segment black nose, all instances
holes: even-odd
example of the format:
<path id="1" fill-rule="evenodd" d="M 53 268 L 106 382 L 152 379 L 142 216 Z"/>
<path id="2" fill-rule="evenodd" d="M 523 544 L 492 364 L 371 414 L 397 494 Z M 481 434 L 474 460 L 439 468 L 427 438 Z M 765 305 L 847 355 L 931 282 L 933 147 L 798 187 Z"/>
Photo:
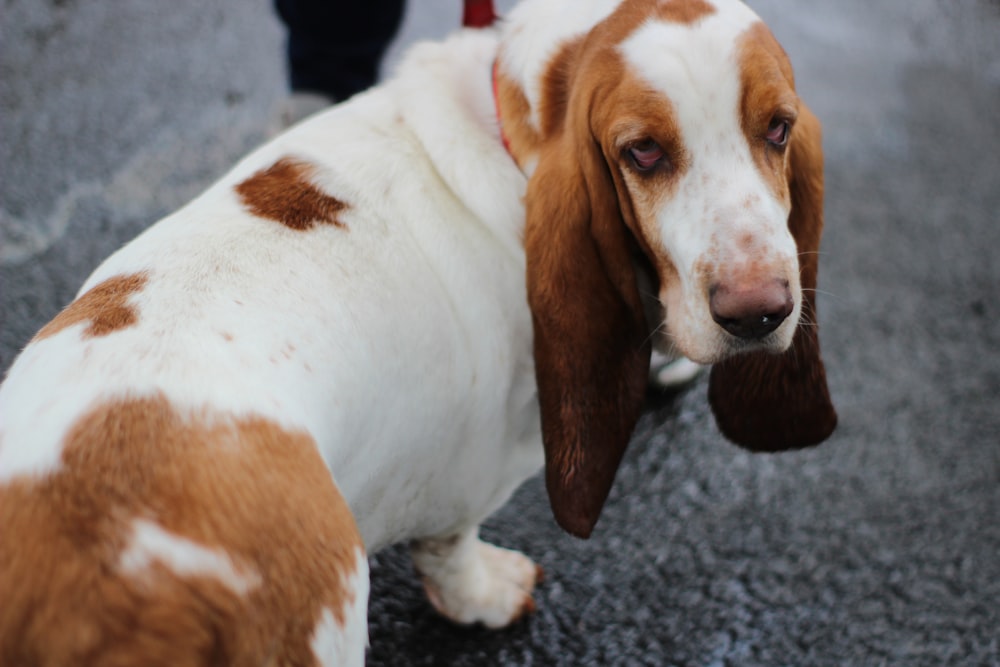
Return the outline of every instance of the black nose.
<path id="1" fill-rule="evenodd" d="M 793 311 L 794 303 L 786 280 L 775 280 L 758 286 L 735 288 L 726 284 L 718 284 L 710 289 L 710 309 L 714 321 L 732 335 L 742 339 L 754 340 L 762 338 L 774 331 Z"/>

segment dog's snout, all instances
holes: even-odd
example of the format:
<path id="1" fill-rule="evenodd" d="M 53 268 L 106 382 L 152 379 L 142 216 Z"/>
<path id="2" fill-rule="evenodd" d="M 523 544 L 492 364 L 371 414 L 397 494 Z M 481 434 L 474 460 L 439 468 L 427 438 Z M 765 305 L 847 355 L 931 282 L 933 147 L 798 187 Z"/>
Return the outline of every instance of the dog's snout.
<path id="1" fill-rule="evenodd" d="M 710 288 L 710 308 L 713 320 L 729 333 L 738 338 L 752 340 L 763 338 L 778 328 L 781 324 L 794 310 L 794 303 L 787 280 L 776 280 L 762 284 L 748 287 L 720 283 Z"/>

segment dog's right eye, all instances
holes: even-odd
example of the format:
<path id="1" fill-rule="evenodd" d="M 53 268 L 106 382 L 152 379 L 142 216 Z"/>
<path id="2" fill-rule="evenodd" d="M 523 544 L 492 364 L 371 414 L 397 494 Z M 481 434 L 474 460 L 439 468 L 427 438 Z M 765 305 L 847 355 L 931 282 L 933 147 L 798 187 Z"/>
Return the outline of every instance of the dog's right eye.
<path id="1" fill-rule="evenodd" d="M 775 147 L 780 148 L 785 146 L 787 142 L 790 126 L 790 121 L 775 117 L 770 123 L 765 136 L 768 143 Z"/>
<path id="2" fill-rule="evenodd" d="M 665 152 L 653 139 L 648 139 L 632 145 L 627 149 L 633 165 L 638 171 L 649 171 L 653 169 L 665 159 Z"/>

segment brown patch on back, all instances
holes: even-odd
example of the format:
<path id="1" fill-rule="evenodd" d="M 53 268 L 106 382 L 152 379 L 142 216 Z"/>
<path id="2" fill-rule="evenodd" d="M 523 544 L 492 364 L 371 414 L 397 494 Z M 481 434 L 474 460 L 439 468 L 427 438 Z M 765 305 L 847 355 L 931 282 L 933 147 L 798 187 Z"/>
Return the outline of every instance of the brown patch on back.
<path id="1" fill-rule="evenodd" d="M 354 572 L 361 541 L 352 517 L 308 434 L 288 431 L 263 418 L 205 414 L 184 418 L 162 396 L 106 403 L 82 418 L 67 436 L 61 471 L 38 482 L 18 481 L 0 489 L 0 588 L 5 593 L 0 610 L 0 665 L 315 665 L 309 641 L 324 607 L 341 623 L 353 594 L 343 580 Z M 255 571 L 261 583 L 242 597 L 214 576 L 179 576 L 161 563 L 133 577 L 121 573 L 119 562 L 136 518 L 152 521 L 171 533 L 224 552 L 243 569 Z"/>
<path id="2" fill-rule="evenodd" d="M 313 168 L 310 164 L 290 157 L 284 157 L 268 168 L 260 171 L 234 187 L 245 207 L 254 215 L 278 222 L 294 230 L 302 231 L 310 229 L 317 223 L 330 224 L 342 228 L 346 227 L 337 218 L 337 213 L 347 208 L 346 204 L 327 194 L 309 181 Z"/>
<path id="3" fill-rule="evenodd" d="M 138 319 L 136 309 L 128 303 L 129 297 L 142 289 L 148 281 L 148 274 L 143 272 L 134 274 L 114 277 L 100 283 L 75 300 L 39 331 L 34 340 L 38 341 L 52 336 L 71 326 L 84 322 L 90 322 L 81 335 L 85 338 L 104 336 L 135 324 Z"/>

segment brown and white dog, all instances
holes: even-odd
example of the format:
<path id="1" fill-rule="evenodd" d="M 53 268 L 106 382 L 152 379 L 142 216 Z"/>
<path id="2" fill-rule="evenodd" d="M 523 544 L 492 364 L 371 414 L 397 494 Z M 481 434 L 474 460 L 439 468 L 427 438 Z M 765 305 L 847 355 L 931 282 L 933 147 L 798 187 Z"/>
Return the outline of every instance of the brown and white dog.
<path id="1" fill-rule="evenodd" d="M 251 154 L 205 193 L 103 262 L 70 305 L 37 334 L 14 364 L 0 392 L 0 663 L 7 665 L 359 665 L 366 645 L 367 553 L 407 539 L 433 606 L 457 622 L 504 626 L 531 608 L 537 567 L 525 556 L 480 542 L 477 525 L 543 464 L 556 521 L 574 535 L 590 535 L 642 406 L 652 343 L 712 368 L 709 397 L 723 434 L 752 449 L 776 450 L 821 442 L 836 426 L 819 353 L 813 301 L 823 212 L 820 125 L 797 97 L 787 56 L 758 18 L 737 0 L 530 0 L 494 29 L 465 31 L 413 49 L 392 81 L 298 125 Z"/>

